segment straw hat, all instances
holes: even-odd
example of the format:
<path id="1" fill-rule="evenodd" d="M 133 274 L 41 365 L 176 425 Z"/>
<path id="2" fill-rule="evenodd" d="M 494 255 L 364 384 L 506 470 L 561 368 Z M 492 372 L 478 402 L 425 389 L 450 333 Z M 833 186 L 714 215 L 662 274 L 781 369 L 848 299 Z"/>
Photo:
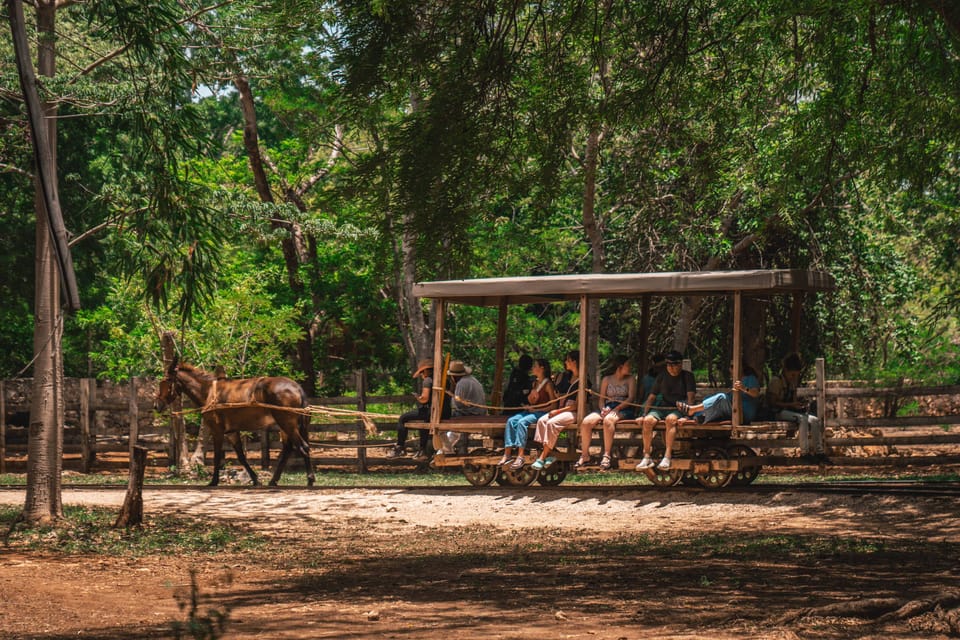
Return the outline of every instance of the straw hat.
<path id="1" fill-rule="evenodd" d="M 433 368 L 433 361 L 430 359 L 423 359 L 418 362 L 417 368 L 413 374 L 414 378 L 418 377 L 424 370 Z"/>
<path id="2" fill-rule="evenodd" d="M 454 360 L 450 362 L 448 373 L 455 376 L 461 376 L 470 375 L 472 372 L 472 368 L 465 365 L 463 361 L 458 360 Z"/>

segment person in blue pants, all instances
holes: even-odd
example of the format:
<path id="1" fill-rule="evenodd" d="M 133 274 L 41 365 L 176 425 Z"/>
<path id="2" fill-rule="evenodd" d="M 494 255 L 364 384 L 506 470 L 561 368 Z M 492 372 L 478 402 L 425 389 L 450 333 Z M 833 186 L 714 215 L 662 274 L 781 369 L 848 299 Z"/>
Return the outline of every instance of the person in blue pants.
<path id="1" fill-rule="evenodd" d="M 509 466 L 511 470 L 518 471 L 524 466 L 524 457 L 526 446 L 528 427 L 536 422 L 543 415 L 552 408 L 556 400 L 556 390 L 552 381 L 549 361 L 543 358 L 536 358 L 533 364 L 532 369 L 535 379 L 527 398 L 528 404 L 524 406 L 522 411 L 513 415 L 507 420 L 504 436 L 504 453 L 497 465 L 504 466 Z M 513 449 L 518 451 L 515 459 L 512 454 Z"/>

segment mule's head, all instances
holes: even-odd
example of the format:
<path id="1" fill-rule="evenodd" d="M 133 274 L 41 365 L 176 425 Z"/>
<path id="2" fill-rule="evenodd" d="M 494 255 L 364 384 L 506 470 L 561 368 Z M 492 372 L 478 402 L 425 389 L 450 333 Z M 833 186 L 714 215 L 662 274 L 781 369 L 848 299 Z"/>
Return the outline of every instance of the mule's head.
<path id="1" fill-rule="evenodd" d="M 161 411 L 171 404 L 182 392 L 178 379 L 178 372 L 179 364 L 176 355 L 173 361 L 168 368 L 164 379 L 160 381 L 154 403 L 154 410 Z"/>

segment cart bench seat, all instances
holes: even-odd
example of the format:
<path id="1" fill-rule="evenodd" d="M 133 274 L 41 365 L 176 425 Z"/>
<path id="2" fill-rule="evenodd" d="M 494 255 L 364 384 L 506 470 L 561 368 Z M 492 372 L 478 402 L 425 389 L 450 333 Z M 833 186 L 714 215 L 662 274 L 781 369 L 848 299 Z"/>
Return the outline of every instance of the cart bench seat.
<path id="1" fill-rule="evenodd" d="M 462 416 L 441 420 L 439 427 L 439 431 L 453 431 L 463 433 L 471 433 L 492 436 L 502 436 L 508 416 Z M 679 424 L 680 436 L 695 432 L 732 433 L 734 430 L 730 420 L 701 424 L 691 419 L 682 419 Z M 735 430 L 739 433 L 778 433 L 797 429 L 797 423 L 785 421 L 755 421 L 746 425 L 741 425 Z M 617 431 L 630 432 L 642 430 L 642 420 L 620 420 L 617 424 Z M 413 429 L 428 429 L 432 426 L 427 422 L 408 422 L 407 427 Z M 665 429 L 665 421 L 658 421 L 655 430 L 661 431 Z M 565 427 L 564 431 L 575 431 L 579 428 L 576 423 Z"/>

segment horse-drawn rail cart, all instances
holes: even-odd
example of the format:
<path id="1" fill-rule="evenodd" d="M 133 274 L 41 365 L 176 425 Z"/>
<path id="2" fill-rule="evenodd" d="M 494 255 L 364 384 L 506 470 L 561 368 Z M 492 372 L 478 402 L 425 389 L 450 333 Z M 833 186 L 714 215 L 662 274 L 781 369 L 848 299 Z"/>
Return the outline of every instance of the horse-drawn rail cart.
<path id="1" fill-rule="evenodd" d="M 742 300 L 744 296 L 792 295 L 794 346 L 798 341 L 800 313 L 805 294 L 833 290 L 834 278 L 825 272 L 801 270 L 750 270 L 741 271 L 560 275 L 425 282 L 414 285 L 416 296 L 433 300 L 436 308 L 435 362 L 442 362 L 445 317 L 448 305 L 459 304 L 499 308 L 493 402 L 496 406 L 503 380 L 507 309 L 508 305 L 578 302 L 580 311 L 579 343 L 581 354 L 586 352 L 589 301 L 597 299 L 620 298 L 643 300 L 640 343 L 646 353 L 650 298 L 661 296 L 723 296 L 732 299 L 734 379 L 739 379 L 742 348 Z M 733 419 L 725 423 L 707 424 L 683 423 L 678 434 L 678 447 L 669 471 L 649 469 L 644 472 L 655 484 L 666 486 L 689 480 L 712 489 L 732 483 L 747 484 L 754 479 L 765 461 L 752 446 L 797 446 L 802 454 L 813 454 L 823 440 L 823 433 L 806 433 L 799 439 L 792 432 L 793 423 L 758 422 L 743 426 L 738 394 L 734 394 Z M 477 447 L 462 455 L 439 452 L 434 461 L 436 467 L 460 466 L 469 482 L 483 486 L 495 480 L 503 484 L 526 485 L 535 481 L 549 485 L 562 483 L 578 453 L 577 437 L 579 426 L 588 409 L 587 387 L 581 384 L 577 396 L 576 422 L 568 428 L 557 450 L 555 463 L 539 472 L 527 465 L 517 473 L 495 466 L 498 458 L 490 447 Z M 442 386 L 435 384 L 430 422 L 418 425 L 431 429 L 435 447 L 442 452 L 442 434 L 454 430 L 475 441 L 479 437 L 488 442 L 503 437 L 506 417 L 494 416 L 444 419 L 440 417 Z M 637 421 L 622 421 L 617 424 L 618 432 L 640 429 Z M 818 395 L 823 395 L 823 363 L 818 359 Z M 580 379 L 586 378 L 586 361 L 580 360 Z M 816 403 L 822 414 L 825 402 Z"/>

